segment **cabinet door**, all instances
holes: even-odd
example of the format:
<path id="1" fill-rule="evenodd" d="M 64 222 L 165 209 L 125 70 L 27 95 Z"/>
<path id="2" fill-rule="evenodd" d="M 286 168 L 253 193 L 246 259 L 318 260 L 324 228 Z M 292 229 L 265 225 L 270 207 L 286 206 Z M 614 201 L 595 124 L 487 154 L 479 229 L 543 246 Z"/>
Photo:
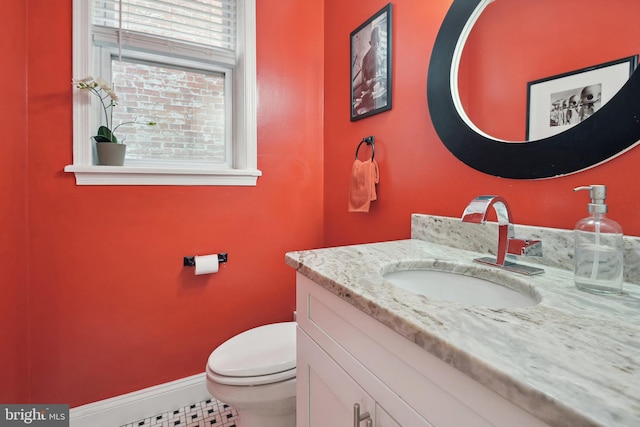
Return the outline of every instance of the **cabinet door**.
<path id="1" fill-rule="evenodd" d="M 359 403 L 361 414 L 368 412 L 373 415 L 376 409 L 374 400 L 313 341 L 302 331 L 298 328 L 297 345 L 297 427 L 354 427 L 354 404 Z M 363 421 L 359 425 L 363 427 L 367 424 Z M 374 424 L 378 427 L 386 427 L 386 425 Z"/>
<path id="2" fill-rule="evenodd" d="M 374 427 L 401 427 L 401 425 L 390 416 L 380 405 L 376 404 L 376 411 L 375 422 Z"/>

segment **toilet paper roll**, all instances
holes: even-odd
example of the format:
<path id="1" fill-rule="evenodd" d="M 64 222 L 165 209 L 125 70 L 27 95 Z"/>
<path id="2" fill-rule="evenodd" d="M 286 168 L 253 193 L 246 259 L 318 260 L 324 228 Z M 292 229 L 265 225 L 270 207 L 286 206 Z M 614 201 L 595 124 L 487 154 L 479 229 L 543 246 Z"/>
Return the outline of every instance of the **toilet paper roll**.
<path id="1" fill-rule="evenodd" d="M 206 274 L 217 273 L 219 267 L 218 254 L 210 254 L 212 255 L 196 256 L 194 257 L 195 261 L 195 275 L 201 275 Z"/>

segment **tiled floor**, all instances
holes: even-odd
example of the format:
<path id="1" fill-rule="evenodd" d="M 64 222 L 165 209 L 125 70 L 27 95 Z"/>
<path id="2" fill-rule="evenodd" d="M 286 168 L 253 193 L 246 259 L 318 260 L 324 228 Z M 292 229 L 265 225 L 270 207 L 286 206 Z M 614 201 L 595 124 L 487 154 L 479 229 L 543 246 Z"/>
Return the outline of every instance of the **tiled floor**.
<path id="1" fill-rule="evenodd" d="M 235 427 L 235 421 L 237 418 L 237 413 L 235 409 L 214 399 L 210 399 L 205 401 L 194 404 L 175 410 L 156 415 L 145 419 L 132 422 L 120 427 Z"/>

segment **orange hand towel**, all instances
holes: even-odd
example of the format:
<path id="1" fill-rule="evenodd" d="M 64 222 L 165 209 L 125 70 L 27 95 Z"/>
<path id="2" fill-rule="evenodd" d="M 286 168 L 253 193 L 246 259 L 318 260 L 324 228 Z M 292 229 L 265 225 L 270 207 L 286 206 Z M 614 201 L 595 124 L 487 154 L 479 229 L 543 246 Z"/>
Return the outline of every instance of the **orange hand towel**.
<path id="1" fill-rule="evenodd" d="M 379 181 L 379 172 L 377 163 L 373 160 L 361 161 L 356 159 L 352 167 L 349 191 L 349 199 L 348 212 L 369 212 L 370 202 L 377 199 L 376 189 L 375 186 Z"/>

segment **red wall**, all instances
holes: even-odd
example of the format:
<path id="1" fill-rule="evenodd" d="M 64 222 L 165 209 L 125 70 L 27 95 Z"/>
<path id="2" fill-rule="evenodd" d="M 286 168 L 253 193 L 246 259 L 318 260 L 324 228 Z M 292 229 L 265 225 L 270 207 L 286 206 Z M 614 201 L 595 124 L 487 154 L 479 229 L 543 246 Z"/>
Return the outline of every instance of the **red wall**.
<path id="1" fill-rule="evenodd" d="M 3 153 L 0 157 L 0 341 L 0 403 L 26 402 L 28 398 L 28 372 L 27 347 L 28 321 L 27 297 L 29 290 L 28 271 L 27 234 L 27 154 L 26 133 L 27 129 L 26 112 L 26 33 L 24 26 L 27 8 L 22 0 L 8 0 L 3 3 L 3 22 L 0 28 L 0 50 L 5 57 L 0 72 L 0 90 L 4 101 L 0 105 L 0 128 L 2 132 Z"/>
<path id="2" fill-rule="evenodd" d="M 245 329 L 270 322 L 290 320 L 294 306 L 294 274 L 284 263 L 285 251 L 320 246 L 322 239 L 322 210 L 323 2 L 258 2 L 258 165 L 263 173 L 256 187 L 75 186 L 74 175 L 62 171 L 72 160 L 71 1 L 12 0 L 3 7 L 6 33 L 14 30 L 20 38 L 2 37 L 12 69 L 2 69 L 1 83 L 13 101 L 3 103 L 3 117 L 11 126 L 3 128 L 4 145 L 9 144 L 10 154 L 0 156 L 1 195 L 3 209 L 2 234 L 2 290 L 3 347 L 0 401 L 58 402 L 79 405 L 203 372 L 208 354 L 224 340 Z M 182 267 L 182 256 L 227 251 L 230 261 L 215 275 L 194 277 L 193 270 Z"/>
<path id="3" fill-rule="evenodd" d="M 426 99 L 427 70 L 433 44 L 439 27 L 452 1 L 401 0 L 393 2 L 393 109 L 355 122 L 349 122 L 349 33 L 386 4 L 386 0 L 357 0 L 346 2 L 339 0 L 325 0 L 325 165 L 325 246 L 401 238 L 410 236 L 410 214 L 416 212 L 459 217 L 469 201 L 479 194 L 501 194 L 509 201 L 516 223 L 565 228 L 573 228 L 575 222 L 586 215 L 587 197 L 573 193 L 571 189 L 579 185 L 604 184 L 609 185 L 610 216 L 619 221 L 627 234 L 640 235 L 640 223 L 637 219 L 640 202 L 635 195 L 640 189 L 640 152 L 637 148 L 603 165 L 576 174 L 547 180 L 525 181 L 493 177 L 469 168 L 448 152 L 438 137 L 430 120 Z M 347 213 L 349 175 L 357 143 L 366 135 L 376 135 L 376 157 L 380 170 L 378 196 L 369 213 Z M 593 47 L 602 51 L 602 57 L 618 58 L 640 52 L 640 39 L 634 35 L 629 37 L 633 44 L 621 50 L 606 42 Z M 506 71 L 517 73 L 526 71 L 541 77 L 549 74 L 545 60 L 532 60 L 522 64 L 515 64 Z M 510 48 L 517 51 L 534 52 L 538 46 L 534 43 L 512 45 L 511 34 L 501 34 L 502 49 Z M 583 31 L 578 18 L 573 18 L 565 24 L 566 38 L 578 38 Z M 609 19 L 603 16 L 598 28 L 602 34 L 625 25 L 632 31 L 636 25 L 611 23 Z M 627 0 L 621 8 L 632 20 L 639 8 L 633 0 Z M 523 122 L 523 112 L 505 113 L 502 120 Z M 570 42 L 558 45 L 564 57 L 572 58 Z M 580 1 L 576 11 L 590 9 L 598 1 Z M 489 7 L 497 9 L 504 4 L 516 9 L 521 2 L 496 2 Z M 586 66 L 575 61 L 568 69 Z M 545 18 L 533 22 L 545 28 Z M 508 9 L 504 16 L 498 18 L 500 23 L 509 16 Z M 620 2 L 608 2 L 606 6 L 612 7 Z M 486 66 L 490 71 L 492 60 Z M 514 25 L 522 24 L 520 19 Z"/>

